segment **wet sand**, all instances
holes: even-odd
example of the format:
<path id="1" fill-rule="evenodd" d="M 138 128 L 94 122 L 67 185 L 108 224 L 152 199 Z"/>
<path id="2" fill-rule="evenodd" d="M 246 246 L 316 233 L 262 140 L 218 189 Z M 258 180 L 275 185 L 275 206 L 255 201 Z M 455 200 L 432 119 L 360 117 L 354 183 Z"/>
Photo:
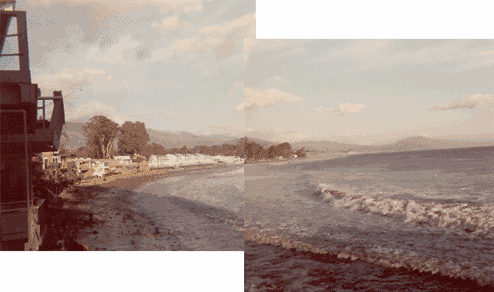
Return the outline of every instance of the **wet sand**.
<path id="1" fill-rule="evenodd" d="M 173 197 L 161 197 L 135 192 L 142 184 L 168 177 L 193 174 L 198 175 L 224 171 L 235 167 L 219 166 L 175 171 L 164 170 L 144 171 L 137 173 L 128 173 L 102 178 L 84 181 L 75 187 L 74 191 L 62 196 L 59 205 L 63 212 L 59 211 L 53 218 L 53 229 L 50 242 L 45 249 L 56 250 L 60 247 L 59 241 L 67 238 L 85 246 L 90 250 L 163 250 L 184 251 L 199 250 L 204 251 L 215 250 L 244 251 L 243 221 L 226 211 L 195 202 Z"/>

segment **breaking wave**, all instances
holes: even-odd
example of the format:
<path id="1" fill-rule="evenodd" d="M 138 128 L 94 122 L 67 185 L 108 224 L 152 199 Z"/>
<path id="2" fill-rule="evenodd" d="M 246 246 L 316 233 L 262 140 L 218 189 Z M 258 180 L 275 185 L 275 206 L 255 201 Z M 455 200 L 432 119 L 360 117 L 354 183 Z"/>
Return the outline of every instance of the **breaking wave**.
<path id="1" fill-rule="evenodd" d="M 332 185 L 324 184 L 320 184 L 319 188 L 324 200 L 331 200 L 335 207 L 344 208 L 369 213 L 385 216 L 395 216 L 402 219 L 407 223 L 423 224 L 451 229 L 460 232 L 470 233 L 474 235 L 483 236 L 490 238 L 494 238 L 494 205 L 488 204 L 455 203 L 445 204 L 437 202 L 423 202 L 412 200 L 405 200 L 373 195 L 362 195 L 364 194 L 350 195 L 333 189 Z"/>

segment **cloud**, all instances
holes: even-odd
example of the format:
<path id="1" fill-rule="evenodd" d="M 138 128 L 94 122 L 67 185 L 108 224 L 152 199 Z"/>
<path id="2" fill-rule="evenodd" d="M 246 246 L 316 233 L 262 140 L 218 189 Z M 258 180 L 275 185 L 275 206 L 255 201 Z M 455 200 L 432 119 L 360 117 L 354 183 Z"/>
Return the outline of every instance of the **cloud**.
<path id="1" fill-rule="evenodd" d="M 172 11 L 176 14 L 188 14 L 200 12 L 204 11 L 203 0 L 137 0 L 102 1 L 100 0 L 30 0 L 28 4 L 35 6 L 48 6 L 55 5 L 62 2 L 65 5 L 72 6 L 87 5 L 92 7 L 100 16 L 107 17 L 112 17 L 116 14 L 122 14 L 142 9 L 148 7 L 154 6 L 160 7 L 160 13 L 166 14 Z"/>
<path id="2" fill-rule="evenodd" d="M 345 103 L 337 106 L 333 111 L 342 115 L 343 115 L 346 113 L 355 113 L 360 111 L 364 109 L 367 106 L 364 104 L 359 104 Z"/>
<path id="3" fill-rule="evenodd" d="M 487 56 L 494 55 L 494 50 L 492 51 L 485 51 L 478 53 L 483 56 Z"/>
<path id="4" fill-rule="evenodd" d="M 242 103 L 241 103 L 235 107 L 234 111 L 237 112 L 244 110 L 245 106 L 243 101 Z"/>
<path id="5" fill-rule="evenodd" d="M 92 60 L 103 63 L 108 63 L 112 65 L 129 63 L 131 61 L 125 61 L 126 57 L 132 58 L 132 61 L 134 61 L 135 54 L 133 53 L 135 48 L 139 46 L 139 42 L 133 40 L 131 36 L 125 36 L 120 38 L 118 42 L 107 49 L 102 49 L 98 47 L 92 47 L 87 50 L 86 56 L 86 60 Z"/>
<path id="6" fill-rule="evenodd" d="M 206 35 L 220 35 L 227 36 L 233 33 L 237 34 L 239 30 L 246 31 L 242 34 L 246 34 L 250 32 L 250 29 L 255 22 L 255 16 L 253 12 L 252 14 L 248 14 L 241 17 L 232 21 L 224 23 L 223 25 L 217 25 L 207 26 L 201 29 L 201 32 Z"/>
<path id="7" fill-rule="evenodd" d="M 129 79 L 125 79 L 121 81 L 121 85 L 116 89 L 118 90 L 122 90 L 130 87 L 129 82 L 128 84 Z"/>
<path id="8" fill-rule="evenodd" d="M 255 89 L 245 88 L 244 93 L 244 101 L 235 107 L 236 112 L 243 110 L 252 110 L 250 109 L 269 107 L 281 103 L 301 102 L 303 99 L 299 97 L 293 95 L 276 89 L 268 89 L 264 91 L 260 91 Z"/>
<path id="9" fill-rule="evenodd" d="M 88 103 L 77 108 L 74 108 L 67 104 L 65 104 L 65 117 L 67 121 L 74 120 L 87 120 L 94 116 L 99 115 L 103 115 L 112 120 L 122 125 L 125 121 L 135 121 L 137 120 L 131 116 L 135 115 L 138 116 L 143 115 L 143 112 L 137 111 L 130 113 L 124 114 L 120 114 L 117 112 L 117 108 L 100 102 L 96 100 L 92 100 L 88 102 Z"/>
<path id="10" fill-rule="evenodd" d="M 38 84 L 44 95 L 52 95 L 52 92 L 56 90 L 61 90 L 65 97 L 68 97 L 74 93 L 77 89 L 82 90 L 93 86 L 94 85 L 101 85 L 113 79 L 112 76 L 106 74 L 106 72 L 102 70 L 87 68 L 80 71 L 70 68 L 62 68 L 55 74 L 49 74 L 40 76 L 33 82 Z"/>
<path id="11" fill-rule="evenodd" d="M 367 106 L 364 104 L 344 103 L 337 106 L 338 107 L 328 108 L 321 106 L 315 109 L 315 112 L 333 112 L 338 113 L 342 116 L 348 113 L 356 113 L 364 109 Z M 313 111 L 309 112 L 312 113 L 312 112 Z"/>
<path id="12" fill-rule="evenodd" d="M 65 117 L 67 121 L 71 121 L 75 120 L 82 121 L 87 121 L 92 117 L 98 115 L 103 115 L 116 122 L 122 124 L 126 121 L 136 121 L 140 118 L 151 113 L 157 114 L 159 111 L 146 112 L 142 110 L 135 110 L 131 112 L 123 113 L 119 112 L 116 107 L 106 104 L 96 100 L 92 100 L 85 104 L 76 108 L 65 102 Z M 201 113 L 197 111 L 186 113 L 160 114 L 160 117 L 168 119 L 193 118 L 197 118 L 202 117 Z M 51 111 L 48 111 L 46 116 L 50 116 Z"/>
<path id="13" fill-rule="evenodd" d="M 245 51 L 244 61 L 247 63 L 252 52 L 259 53 L 272 52 L 274 56 L 282 58 L 295 56 L 306 55 L 309 51 L 304 45 L 310 44 L 314 40 L 259 40 L 255 39 L 255 31 L 256 27 L 255 22 L 251 28 L 252 32 L 251 36 L 245 41 L 244 46 L 244 53 Z"/>
<path id="14" fill-rule="evenodd" d="M 307 55 L 309 51 L 307 48 L 301 47 L 295 47 L 285 52 L 278 54 L 277 57 L 283 57 L 281 58 L 289 57 L 305 55 Z"/>
<path id="15" fill-rule="evenodd" d="M 241 137 L 245 136 L 245 130 L 243 127 L 239 128 L 237 127 L 213 124 L 206 127 L 210 130 L 207 132 L 202 131 L 204 134 L 209 135 L 223 135 L 235 137 Z"/>
<path id="16" fill-rule="evenodd" d="M 254 38 L 246 38 L 244 42 L 244 62 L 247 63 L 249 59 L 249 57 L 250 49 L 255 46 L 256 42 Z"/>
<path id="17" fill-rule="evenodd" d="M 456 100 L 440 105 L 428 109 L 434 111 L 444 110 L 459 109 L 463 108 L 468 109 L 473 109 L 478 108 L 488 103 L 494 102 L 494 94 L 480 95 L 482 94 L 475 94 L 477 95 L 472 95 Z"/>
<path id="18" fill-rule="evenodd" d="M 161 48 L 156 50 L 152 52 L 152 56 L 151 60 L 152 62 L 163 60 L 170 56 L 177 57 L 183 55 L 191 54 L 196 53 L 204 53 L 217 47 L 224 41 L 218 38 L 209 38 L 209 39 L 204 36 L 197 36 L 192 38 L 182 39 L 177 41 L 169 48 Z"/>
<path id="19" fill-rule="evenodd" d="M 239 83 L 235 83 L 233 87 L 227 92 L 230 96 L 234 95 L 235 89 L 239 88 L 243 89 L 244 87 L 244 82 L 237 82 Z"/>
<path id="20" fill-rule="evenodd" d="M 203 27 L 200 31 L 201 35 L 195 38 L 195 40 L 200 40 L 200 42 L 193 42 L 196 47 L 202 46 L 204 42 L 206 47 L 210 44 L 214 44 L 218 45 L 224 42 L 242 42 L 249 37 L 253 37 L 251 28 L 255 23 L 255 17 L 253 13 L 242 16 L 243 17 L 224 23 L 220 25 L 215 25 Z M 188 46 L 181 45 L 180 48 L 187 52 Z M 216 40 L 222 40 L 219 42 L 210 42 L 211 39 Z M 230 50 L 234 50 L 233 44 L 230 44 Z M 228 55 L 229 52 L 223 52 L 224 55 Z M 190 44 L 190 42 L 186 42 L 185 44 Z M 194 46 L 189 46 L 192 48 Z"/>
<path id="21" fill-rule="evenodd" d="M 187 118 L 197 118 L 202 117 L 202 116 L 199 111 L 193 111 L 195 112 L 184 113 L 166 114 L 165 114 L 161 116 L 167 119 Z"/>
<path id="22" fill-rule="evenodd" d="M 215 47 L 222 43 L 222 40 L 218 38 L 207 38 L 203 36 L 199 36 L 191 38 L 178 40 L 173 46 L 172 44 L 171 51 L 175 54 L 200 53 L 206 52 L 205 51 Z"/>
<path id="23" fill-rule="evenodd" d="M 157 22 L 153 23 L 151 27 L 157 29 L 161 32 L 165 34 L 167 34 L 171 32 L 175 32 L 177 31 L 190 29 L 190 25 L 188 22 L 180 21 L 179 20 L 179 16 L 177 15 L 173 15 L 173 16 L 166 18 L 161 21 L 161 23 L 157 23 Z"/>
<path id="24" fill-rule="evenodd" d="M 273 86 L 280 87 L 282 84 L 283 86 L 287 85 L 291 84 L 291 83 L 290 79 L 285 78 L 278 75 L 274 75 L 274 76 L 266 78 L 264 81 L 265 86 L 263 87 L 269 87 Z"/>
<path id="25" fill-rule="evenodd" d="M 200 12 L 204 10 L 202 3 L 205 1 L 201 0 L 172 0 L 174 1 L 166 0 L 154 0 L 148 2 L 155 3 L 153 6 L 162 6 L 160 10 L 161 13 L 165 14 L 171 11 L 177 14 L 180 13 L 186 14 L 190 14 Z M 158 3 L 158 5 L 155 4 Z M 134 0 L 129 0 L 132 1 Z"/>
<path id="26" fill-rule="evenodd" d="M 487 50 L 483 47 L 479 47 L 477 40 L 446 40 L 442 41 L 432 40 L 405 40 L 401 41 L 393 40 L 361 40 L 357 41 L 341 41 L 338 48 L 331 47 L 326 54 L 317 61 L 333 61 L 343 59 L 350 60 L 354 65 L 347 68 L 346 72 L 352 72 L 362 70 L 369 70 L 376 67 L 387 67 L 405 63 L 408 65 L 413 65 L 422 64 L 433 65 L 441 72 L 457 73 L 475 68 L 490 66 L 494 63 L 494 53 L 492 43 Z"/>
<path id="27" fill-rule="evenodd" d="M 248 127 L 245 132 L 246 136 L 259 139 L 265 140 L 272 141 L 276 143 L 291 142 L 302 139 L 307 136 L 303 134 L 298 130 L 286 129 L 272 128 L 266 129 L 268 128 L 258 128 Z"/>
<path id="28" fill-rule="evenodd" d="M 328 108 L 321 106 L 320 106 L 314 110 L 317 112 L 321 112 L 332 111 L 332 108 Z"/>
<path id="29" fill-rule="evenodd" d="M 161 48 L 154 51 L 152 59 L 154 61 L 162 60 L 170 56 L 179 57 L 177 56 L 195 53 L 203 53 L 214 49 L 218 59 L 225 58 L 231 55 L 236 48 L 242 45 L 245 38 L 252 37 L 252 27 L 255 23 L 254 14 L 248 14 L 236 19 L 225 23 L 221 25 L 213 25 L 202 28 L 196 36 L 190 38 L 177 40 L 170 48 Z"/>

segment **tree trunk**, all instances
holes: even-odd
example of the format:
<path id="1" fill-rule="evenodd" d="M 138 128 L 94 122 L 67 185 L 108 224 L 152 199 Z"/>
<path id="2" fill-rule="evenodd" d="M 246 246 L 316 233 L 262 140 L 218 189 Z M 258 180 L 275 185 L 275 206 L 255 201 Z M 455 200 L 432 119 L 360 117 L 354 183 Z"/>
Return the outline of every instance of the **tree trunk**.
<path id="1" fill-rule="evenodd" d="M 103 159 L 105 155 L 105 153 L 104 137 L 104 136 L 105 135 L 99 135 L 99 140 L 102 156 L 103 154 Z"/>
<path id="2" fill-rule="evenodd" d="M 108 145 L 107 143 L 106 151 L 105 156 L 106 154 L 106 158 L 109 158 L 110 148 L 113 142 L 114 141 L 109 141 Z"/>

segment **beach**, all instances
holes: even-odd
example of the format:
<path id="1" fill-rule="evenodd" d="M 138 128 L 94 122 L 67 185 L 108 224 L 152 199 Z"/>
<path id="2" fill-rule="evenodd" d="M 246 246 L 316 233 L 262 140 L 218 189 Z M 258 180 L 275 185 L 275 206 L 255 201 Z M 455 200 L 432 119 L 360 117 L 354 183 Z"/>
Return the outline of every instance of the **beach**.
<path id="1" fill-rule="evenodd" d="M 63 216 L 63 220 L 53 220 L 56 225 L 48 249 L 60 249 L 60 240 L 67 238 L 87 247 L 88 250 L 154 250 L 189 251 L 193 250 L 208 251 L 217 250 L 244 251 L 243 221 L 230 211 L 178 197 L 152 194 L 137 191 L 143 185 L 165 179 L 194 176 L 196 178 L 206 175 L 226 172 L 239 168 L 225 165 L 174 170 L 158 170 L 127 173 L 83 181 L 74 187 L 74 189 L 61 196 L 59 204 L 64 211 L 59 211 L 57 216 Z"/>

